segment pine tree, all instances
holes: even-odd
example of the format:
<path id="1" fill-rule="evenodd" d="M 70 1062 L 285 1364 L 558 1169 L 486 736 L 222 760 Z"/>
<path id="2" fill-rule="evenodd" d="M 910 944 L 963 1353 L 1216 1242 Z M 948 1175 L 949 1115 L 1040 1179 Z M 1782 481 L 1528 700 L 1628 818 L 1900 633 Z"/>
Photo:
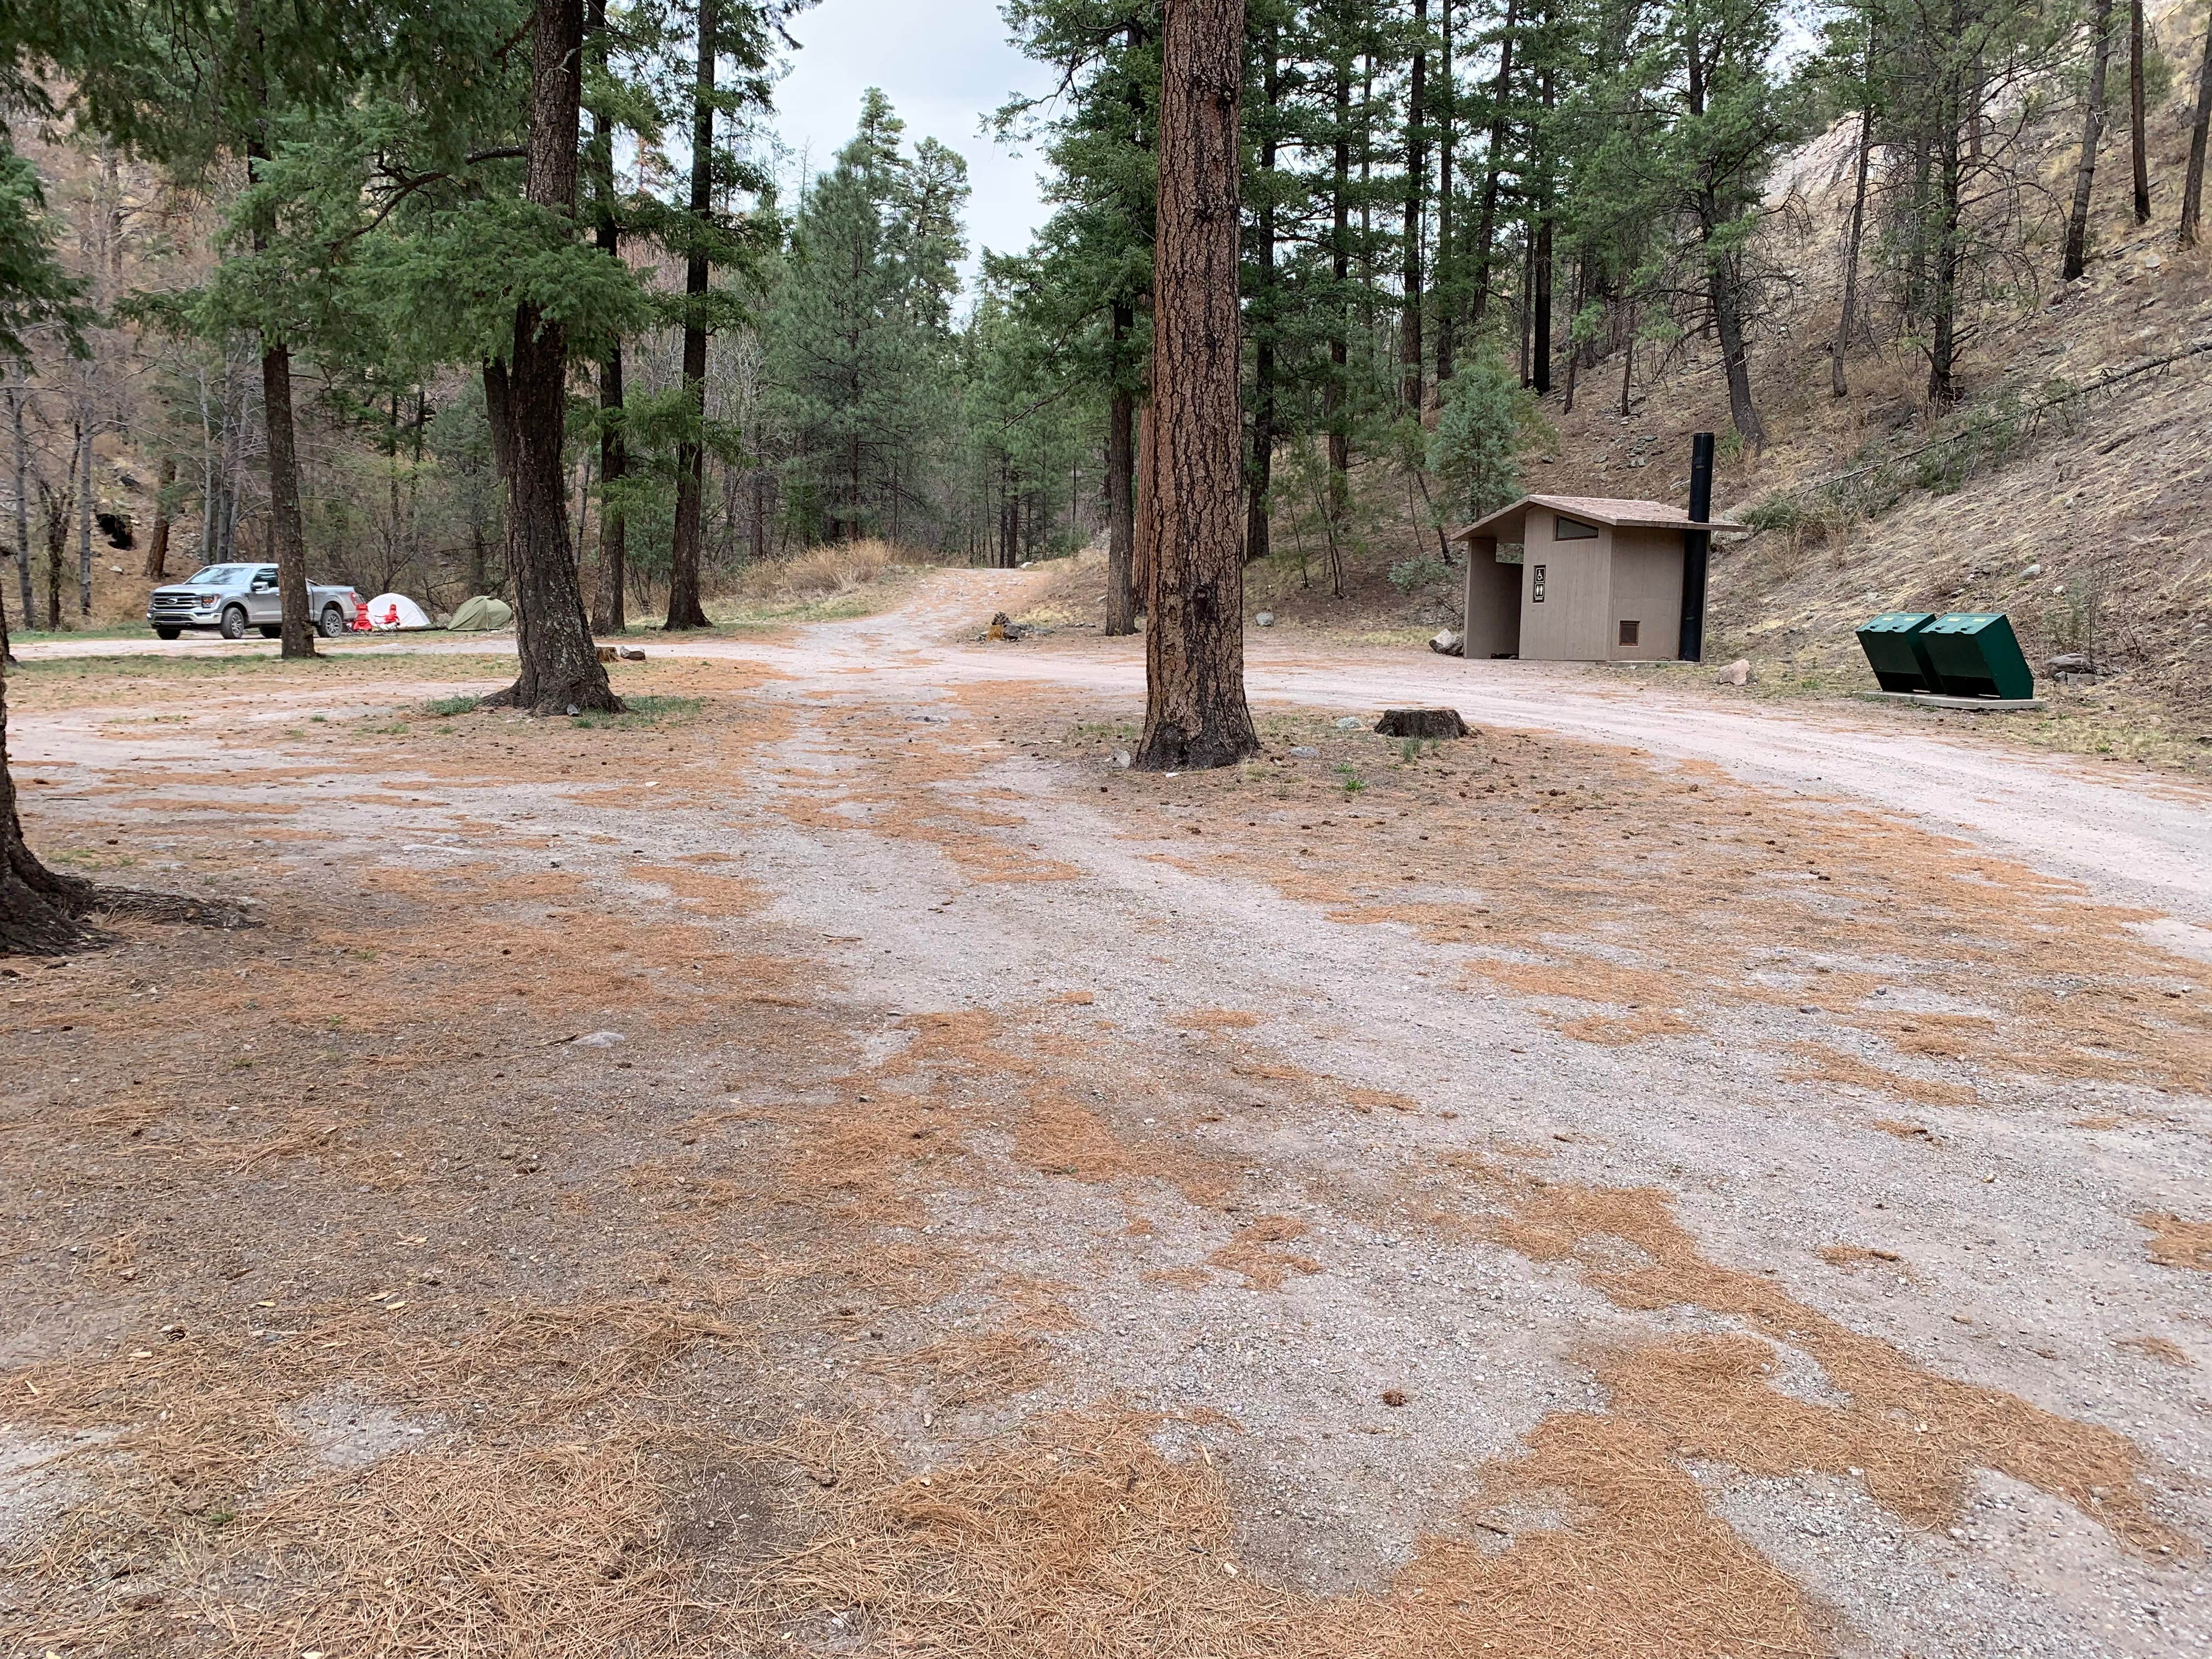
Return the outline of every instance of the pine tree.
<path id="1" fill-rule="evenodd" d="M 1038 256 L 1019 288 L 1019 303 L 1030 320 L 1065 343 L 1065 372 L 1106 392 L 1107 429 L 1103 446 L 1109 506 L 1107 598 L 1103 626 L 1109 635 L 1133 633 L 1137 611 L 1139 416 L 1149 354 L 1158 86 L 1159 23 L 1157 3 L 1115 4 L 1113 0 L 1017 0 L 1006 11 L 1015 38 L 1027 54 L 1054 67 L 1068 95 L 1054 105 L 1045 154 L 1051 167 L 1050 198 L 1060 204 L 1035 244 Z M 1038 100 L 1016 100 L 998 112 L 1001 132 L 1028 132 L 1041 113 Z"/>
<path id="2" fill-rule="evenodd" d="M 945 331 L 961 241 L 958 216 L 967 194 L 964 162 L 941 145 L 927 144 L 910 160 L 902 153 L 903 127 L 878 89 L 864 97 L 859 131 L 826 173 L 809 185 L 796 213 L 789 257 L 768 326 L 779 413 L 799 448 L 791 468 L 791 501 L 808 529 L 832 540 L 852 540 L 884 529 L 893 497 L 915 483 L 911 453 L 940 409 L 951 343 Z"/>
<path id="3" fill-rule="evenodd" d="M 2080 276 L 2087 267 L 2088 222 L 2098 149 L 2103 136 L 2106 115 L 2106 80 L 2112 46 L 2112 0 L 2094 0 L 2091 15 L 2091 68 L 2083 105 L 2083 128 L 2062 262 L 2062 279 L 2069 281 Z"/>
<path id="4" fill-rule="evenodd" d="M 1229 766 L 1259 750 L 1243 685 L 1243 586 L 1238 523 L 1238 244 L 1244 0 L 1167 0 L 1163 42 L 1153 384 L 1158 431 L 1152 514 L 1156 522 L 1157 550 L 1146 634 L 1147 713 L 1135 764 L 1151 771 Z"/>

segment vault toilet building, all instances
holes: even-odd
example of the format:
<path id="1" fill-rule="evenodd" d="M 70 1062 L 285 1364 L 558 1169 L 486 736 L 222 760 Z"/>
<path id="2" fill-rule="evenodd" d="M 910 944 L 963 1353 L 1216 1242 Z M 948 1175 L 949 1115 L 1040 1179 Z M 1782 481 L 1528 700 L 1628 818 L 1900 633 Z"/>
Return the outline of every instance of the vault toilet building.
<path id="1" fill-rule="evenodd" d="M 1564 661 L 1701 659 L 1707 538 L 1712 532 L 1741 532 L 1747 526 L 1709 518 L 1711 439 L 1700 434 L 1693 450 L 1691 511 L 1647 500 L 1531 495 L 1450 534 L 1467 553 L 1463 655 L 1471 659 L 1506 657 Z"/>

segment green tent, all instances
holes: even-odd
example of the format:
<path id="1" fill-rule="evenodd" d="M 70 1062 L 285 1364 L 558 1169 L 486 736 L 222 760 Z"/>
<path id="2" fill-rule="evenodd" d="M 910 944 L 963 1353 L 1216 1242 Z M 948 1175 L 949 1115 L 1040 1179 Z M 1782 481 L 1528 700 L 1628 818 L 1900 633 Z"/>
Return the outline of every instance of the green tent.
<path id="1" fill-rule="evenodd" d="M 447 626 L 452 631 L 491 631 L 512 626 L 514 617 L 512 607 L 500 599 L 479 595 L 466 599 L 453 616 Z"/>

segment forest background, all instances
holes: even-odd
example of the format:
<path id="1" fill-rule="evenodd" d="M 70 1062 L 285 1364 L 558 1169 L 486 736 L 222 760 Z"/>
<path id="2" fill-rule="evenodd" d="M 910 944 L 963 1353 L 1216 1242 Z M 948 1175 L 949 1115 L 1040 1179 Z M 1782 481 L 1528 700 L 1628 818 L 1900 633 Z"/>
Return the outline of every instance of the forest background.
<path id="1" fill-rule="evenodd" d="M 133 29 L 169 27 L 160 84 L 59 80 L 25 54 L 10 84 L 2 211 L 52 243 L 72 285 L 9 321 L 5 507 L 16 625 L 90 626 L 203 561 L 270 557 L 270 356 L 284 350 L 302 538 L 316 579 L 416 592 L 439 608 L 507 584 L 507 532 L 483 364 L 535 260 L 568 336 L 568 515 L 596 625 L 691 624 L 745 569 L 825 544 L 884 540 L 911 556 L 1007 565 L 1109 543 L 1108 631 L 1127 628 L 1142 588 L 1135 481 L 1146 441 L 1158 7 L 1115 0 L 1009 0 L 1006 25 L 1054 88 L 988 113 L 988 134 L 1040 148 L 1054 212 L 1027 250 L 987 256 L 965 290 L 967 164 L 870 92 L 830 165 L 802 177 L 770 125 L 790 8 L 732 0 L 589 8 L 578 216 L 565 234 L 606 256 L 599 271 L 550 255 L 526 223 L 527 7 L 309 8 L 289 40 L 239 1 L 112 15 Z M 2045 372 L 2021 379 L 2024 333 L 2142 234 L 2192 269 L 2212 79 L 2202 9 L 2092 0 L 1254 0 L 1246 28 L 1243 284 L 1246 560 L 1322 597 L 1379 586 L 1449 604 L 1447 526 L 1510 499 L 1536 465 L 1589 473 L 1604 418 L 1718 416 L 1731 479 L 1770 540 L 1850 542 L 1854 526 L 2008 461 L 2046 408 L 2081 389 Z M 1596 469 L 1643 495 L 1673 495 L 1680 458 L 1652 447 Z M 1817 430 L 1823 470 L 1778 458 Z"/>

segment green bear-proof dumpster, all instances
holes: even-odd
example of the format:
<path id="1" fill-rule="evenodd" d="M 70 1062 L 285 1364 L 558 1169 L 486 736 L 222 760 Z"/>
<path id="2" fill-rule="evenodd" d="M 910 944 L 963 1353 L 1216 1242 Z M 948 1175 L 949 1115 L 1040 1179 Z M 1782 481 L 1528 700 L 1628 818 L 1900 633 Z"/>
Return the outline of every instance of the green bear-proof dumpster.
<path id="1" fill-rule="evenodd" d="M 1938 617 L 1915 634 L 1938 683 L 1931 689 L 1953 697 L 2021 701 L 2033 699 L 2033 678 L 2006 613 L 1950 613 Z"/>
<path id="2" fill-rule="evenodd" d="M 1856 635 L 1882 690 L 1893 693 L 1926 693 L 1938 690 L 1934 670 L 1920 640 L 1921 631 L 1936 620 L 1936 613 L 1891 612 L 1876 616 L 1860 626 Z"/>

